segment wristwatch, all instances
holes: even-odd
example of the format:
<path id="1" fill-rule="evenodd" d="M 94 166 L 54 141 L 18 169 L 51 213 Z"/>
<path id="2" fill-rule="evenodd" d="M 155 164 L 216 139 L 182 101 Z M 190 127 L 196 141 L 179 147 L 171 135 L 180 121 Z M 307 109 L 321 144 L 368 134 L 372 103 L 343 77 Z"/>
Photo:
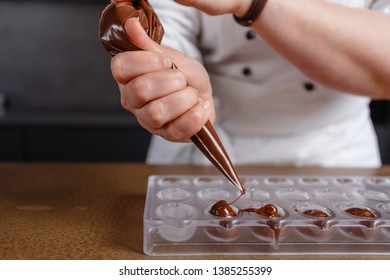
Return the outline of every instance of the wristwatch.
<path id="1" fill-rule="evenodd" d="M 268 0 L 253 0 L 252 3 L 247 12 L 244 16 L 240 17 L 233 15 L 234 18 L 237 23 L 244 26 L 251 26 L 255 20 L 256 20 L 263 10 Z"/>

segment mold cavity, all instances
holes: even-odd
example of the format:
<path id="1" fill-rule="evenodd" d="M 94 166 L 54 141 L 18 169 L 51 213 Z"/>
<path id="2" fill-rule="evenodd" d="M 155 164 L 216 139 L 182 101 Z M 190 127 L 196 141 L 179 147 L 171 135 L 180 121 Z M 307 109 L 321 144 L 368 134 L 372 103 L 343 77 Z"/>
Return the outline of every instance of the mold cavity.
<path id="1" fill-rule="evenodd" d="M 356 219 L 358 219 L 359 223 L 360 224 L 365 226 L 369 228 L 374 228 L 375 226 L 376 220 L 382 216 L 379 212 L 372 208 L 358 205 L 354 205 L 349 203 L 350 204 L 336 205 L 336 206 L 343 214 L 352 217 Z"/>
<path id="2" fill-rule="evenodd" d="M 230 193 L 227 191 L 217 188 L 207 188 L 199 191 L 197 194 L 199 198 L 207 200 L 211 200 L 215 201 L 222 200 L 226 200 L 230 197 Z"/>
<path id="3" fill-rule="evenodd" d="M 282 198 L 287 200 L 300 201 L 305 201 L 310 199 L 310 197 L 309 193 L 306 192 L 298 189 L 292 188 L 288 188 L 286 189 L 282 189 L 277 191 L 276 193 Z"/>
<path id="4" fill-rule="evenodd" d="M 196 212 L 195 208 L 189 205 L 180 203 L 168 203 L 160 206 L 156 209 L 156 213 L 159 218 L 164 219 L 169 219 L 182 220 L 189 219 L 195 216 Z"/>
<path id="5" fill-rule="evenodd" d="M 390 214 L 390 203 L 387 203 L 385 204 L 378 205 L 380 206 L 378 207 L 386 212 L 388 213 L 386 214 Z M 389 229 L 390 231 L 390 228 Z"/>
<path id="6" fill-rule="evenodd" d="M 272 204 L 268 203 L 269 204 L 254 203 L 256 204 L 252 204 L 249 208 L 244 209 L 240 209 L 239 213 L 246 212 L 253 213 L 264 218 L 269 218 L 278 219 L 283 218 L 287 216 L 287 212 L 284 208 L 277 205 Z"/>
<path id="7" fill-rule="evenodd" d="M 272 204 L 268 204 L 262 205 L 257 203 L 253 205 L 249 208 L 244 209 L 240 209 L 240 213 L 245 212 L 249 212 L 254 214 L 265 219 L 264 223 L 272 230 L 272 235 L 270 235 L 268 230 L 263 226 L 258 226 L 252 227 L 252 232 L 259 238 L 269 239 L 271 236 L 273 239 L 275 248 L 278 248 L 281 235 L 281 224 L 280 219 L 288 217 L 287 211 L 283 208 L 279 206 Z"/>
<path id="8" fill-rule="evenodd" d="M 293 210 L 303 217 L 313 220 L 315 220 L 311 223 L 316 226 L 322 230 L 326 230 L 328 227 L 328 221 L 333 218 L 335 217 L 335 215 L 333 211 L 326 207 L 317 204 L 307 203 L 301 203 L 293 206 Z"/>
<path id="9" fill-rule="evenodd" d="M 221 221 L 219 225 L 211 226 L 206 227 L 205 230 L 206 234 L 211 238 L 217 241 L 223 241 L 221 242 L 228 241 L 232 241 L 238 238 L 240 234 L 240 230 L 238 226 L 234 226 L 230 223 L 225 223 L 224 225 Z"/>
<path id="10" fill-rule="evenodd" d="M 220 201 L 206 207 L 205 210 L 208 214 L 214 217 L 219 218 L 232 218 L 237 216 L 239 212 L 239 209 L 235 206 L 228 203 L 224 200 L 220 200 Z"/>
<path id="11" fill-rule="evenodd" d="M 348 226 L 344 227 L 340 227 L 339 230 L 342 234 L 350 238 L 361 241 L 368 241 L 377 239 L 380 234 L 380 228 L 371 228 L 359 226 Z"/>
<path id="12" fill-rule="evenodd" d="M 309 203 L 300 203 L 293 206 L 293 210 L 303 216 L 307 218 L 333 218 L 335 215 L 332 210 L 326 207 L 317 204 Z"/>
<path id="13" fill-rule="evenodd" d="M 166 177 L 162 178 L 159 180 L 159 184 L 162 186 L 171 187 L 181 187 L 189 185 L 190 181 L 188 179 L 180 177 L 176 177 L 172 176 L 173 177 Z"/>
<path id="14" fill-rule="evenodd" d="M 341 184 L 350 184 L 354 182 L 353 179 L 345 177 L 339 177 L 341 178 L 336 178 L 336 183 Z"/>
<path id="15" fill-rule="evenodd" d="M 270 193 L 259 188 L 251 188 L 249 191 L 249 195 L 251 200 L 258 201 L 262 201 L 270 199 L 271 196 Z"/>
<path id="16" fill-rule="evenodd" d="M 373 178 L 369 178 L 367 181 L 367 183 L 371 185 L 384 186 L 390 186 L 390 178 L 383 178 L 379 177 L 375 177 Z"/>
<path id="17" fill-rule="evenodd" d="M 389 200 L 389 196 L 385 193 L 379 191 L 371 190 L 360 191 L 359 193 L 366 198 L 373 200 L 381 201 L 385 201 Z"/>
<path id="18" fill-rule="evenodd" d="M 322 189 L 316 190 L 316 194 L 318 197 L 332 201 L 348 201 L 349 199 L 346 193 L 342 192 L 336 191 L 330 188 L 324 188 Z"/>
<path id="19" fill-rule="evenodd" d="M 289 186 L 293 184 L 292 180 L 282 177 L 271 177 L 266 179 L 266 183 L 272 185 L 285 186 Z"/>
<path id="20" fill-rule="evenodd" d="M 223 179 L 216 177 L 200 177 L 195 180 L 195 184 L 199 186 L 206 187 L 214 187 L 223 185 L 224 182 Z"/>
<path id="21" fill-rule="evenodd" d="M 259 181 L 257 179 L 251 178 L 242 178 L 242 182 L 244 186 L 248 187 L 255 186 L 259 185 Z"/>
<path id="22" fill-rule="evenodd" d="M 301 183 L 309 185 L 321 185 L 325 184 L 325 181 L 319 178 L 313 177 L 306 177 L 301 179 Z"/>
<path id="23" fill-rule="evenodd" d="M 162 190 L 157 193 L 157 197 L 160 199 L 165 200 L 171 200 L 178 201 L 188 199 L 190 196 L 191 198 L 191 193 L 189 191 L 180 189 L 181 188 L 170 188 L 168 189 Z"/>
<path id="24" fill-rule="evenodd" d="M 182 242 L 187 240 L 191 238 L 194 234 L 196 230 L 196 227 L 192 226 L 182 226 L 180 227 L 168 225 L 163 225 L 158 228 L 158 230 L 161 236 L 165 239 L 169 241 L 176 242 Z"/>

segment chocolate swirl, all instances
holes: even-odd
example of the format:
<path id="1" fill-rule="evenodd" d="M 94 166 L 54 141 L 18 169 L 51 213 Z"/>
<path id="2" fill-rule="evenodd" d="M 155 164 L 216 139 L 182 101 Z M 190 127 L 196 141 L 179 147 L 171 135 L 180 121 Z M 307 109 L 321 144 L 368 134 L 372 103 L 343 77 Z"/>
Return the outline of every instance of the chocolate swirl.
<path id="1" fill-rule="evenodd" d="M 209 212 L 211 214 L 218 217 L 234 217 L 237 215 L 235 211 L 233 209 L 230 204 L 228 204 L 225 200 L 221 200 L 217 202 L 211 207 L 211 208 Z"/>
<path id="2" fill-rule="evenodd" d="M 110 4 L 102 11 L 99 24 L 99 37 L 105 49 L 113 56 L 119 53 L 127 51 L 140 50 L 138 46 L 134 44 L 128 36 L 124 28 L 125 22 L 130 18 L 138 18 L 140 23 L 145 31 L 151 39 L 160 44 L 164 34 L 164 30 L 157 16 L 149 2 L 145 0 L 118 0 Z"/>

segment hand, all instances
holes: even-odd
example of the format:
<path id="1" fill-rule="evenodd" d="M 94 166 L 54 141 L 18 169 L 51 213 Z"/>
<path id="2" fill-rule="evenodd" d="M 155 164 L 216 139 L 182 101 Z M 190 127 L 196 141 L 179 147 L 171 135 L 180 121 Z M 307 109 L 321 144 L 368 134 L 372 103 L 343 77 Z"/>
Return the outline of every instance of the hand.
<path id="1" fill-rule="evenodd" d="M 161 136 L 170 141 L 185 141 L 198 132 L 208 119 L 213 122 L 215 117 L 211 86 L 207 72 L 199 62 L 175 50 L 162 47 L 148 37 L 136 18 L 130 18 L 125 24 L 125 29 L 128 35 L 136 45 L 144 51 L 134 51 L 117 54 L 112 60 L 111 65 L 112 74 L 119 86 L 122 106 L 135 115 L 141 126 L 150 132 Z M 172 69 L 173 61 L 179 69 Z"/>
<path id="2" fill-rule="evenodd" d="M 238 16 L 242 16 L 246 14 L 253 0 L 226 0 L 222 1 L 206 0 L 174 0 L 182 5 L 191 6 L 211 15 L 219 15 L 223 14 L 230 13 L 234 14 Z"/>

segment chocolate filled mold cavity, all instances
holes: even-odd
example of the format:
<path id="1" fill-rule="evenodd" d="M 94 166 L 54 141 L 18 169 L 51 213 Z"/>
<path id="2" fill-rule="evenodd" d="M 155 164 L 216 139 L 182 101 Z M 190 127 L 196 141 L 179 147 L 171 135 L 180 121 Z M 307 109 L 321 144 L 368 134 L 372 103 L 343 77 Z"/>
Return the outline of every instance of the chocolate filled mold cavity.
<path id="1" fill-rule="evenodd" d="M 360 219 L 375 220 L 381 217 L 381 216 L 380 212 L 370 207 L 363 205 L 356 204 L 350 203 L 346 203 L 348 204 L 341 204 L 337 205 L 337 208 L 344 213 L 344 214 L 357 219 Z"/>
<path id="2" fill-rule="evenodd" d="M 304 217 L 313 219 L 330 219 L 335 217 L 335 213 L 330 209 L 324 206 L 318 204 L 310 203 L 300 203 L 296 204 L 292 207 L 293 211 L 303 216 Z"/>
<path id="3" fill-rule="evenodd" d="M 288 211 L 284 208 L 278 205 L 277 205 L 270 203 L 254 203 L 256 204 L 251 204 L 248 208 L 244 208 L 239 210 L 240 213 L 251 213 L 252 215 L 256 215 L 261 218 L 264 219 L 271 219 L 276 220 L 280 219 L 285 218 L 288 216 Z"/>
<path id="4" fill-rule="evenodd" d="M 386 184 L 388 177 L 328 176 L 246 176 L 241 179 L 247 184 L 245 196 L 231 186 L 223 176 L 191 175 L 155 175 L 149 177 L 144 212 L 144 254 L 158 256 L 185 255 L 297 255 L 314 254 L 318 255 L 335 254 L 381 254 L 390 255 L 390 188 Z"/>
<path id="5" fill-rule="evenodd" d="M 207 206 L 204 210 L 205 211 L 210 215 L 215 218 L 220 219 L 230 219 L 236 217 L 240 214 L 239 212 L 239 208 L 235 206 L 230 204 L 226 201 L 225 200 L 221 200 Z"/>

